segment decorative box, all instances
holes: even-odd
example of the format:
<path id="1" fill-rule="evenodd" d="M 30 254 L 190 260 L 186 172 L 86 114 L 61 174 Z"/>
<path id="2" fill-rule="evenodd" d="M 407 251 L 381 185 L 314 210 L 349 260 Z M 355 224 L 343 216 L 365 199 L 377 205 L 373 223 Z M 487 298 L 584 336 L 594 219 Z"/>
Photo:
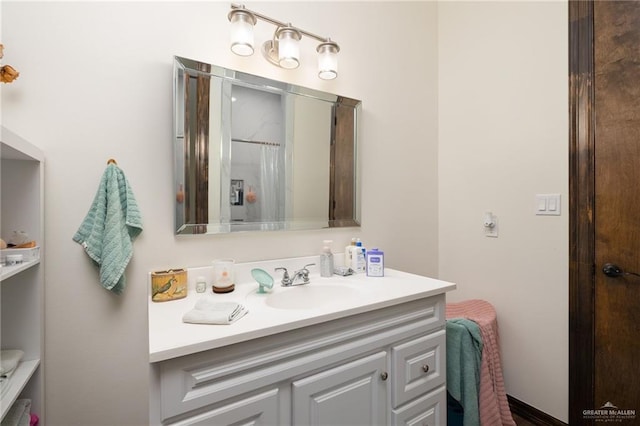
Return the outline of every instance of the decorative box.
<path id="1" fill-rule="evenodd" d="M 151 272 L 151 297 L 153 302 L 159 302 L 180 299 L 186 297 L 188 284 L 187 279 L 187 271 L 184 269 L 171 269 L 173 270 Z"/>

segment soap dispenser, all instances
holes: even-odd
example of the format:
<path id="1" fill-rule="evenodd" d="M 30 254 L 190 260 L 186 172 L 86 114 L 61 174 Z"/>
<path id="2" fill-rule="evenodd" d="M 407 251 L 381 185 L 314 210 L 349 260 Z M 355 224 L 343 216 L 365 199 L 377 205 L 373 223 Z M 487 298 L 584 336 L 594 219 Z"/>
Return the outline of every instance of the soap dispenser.
<path id="1" fill-rule="evenodd" d="M 320 256 L 320 273 L 321 277 L 332 277 L 334 268 L 333 255 L 331 251 L 330 245 L 332 242 L 332 240 L 323 240 L 323 250 Z"/>

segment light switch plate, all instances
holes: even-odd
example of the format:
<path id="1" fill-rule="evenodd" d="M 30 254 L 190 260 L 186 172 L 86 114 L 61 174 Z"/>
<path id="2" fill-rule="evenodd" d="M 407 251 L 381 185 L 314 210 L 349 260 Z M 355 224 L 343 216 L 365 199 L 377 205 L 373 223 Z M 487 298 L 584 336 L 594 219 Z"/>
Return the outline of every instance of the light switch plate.
<path id="1" fill-rule="evenodd" d="M 561 194 L 536 194 L 535 201 L 535 215 L 561 215 Z"/>

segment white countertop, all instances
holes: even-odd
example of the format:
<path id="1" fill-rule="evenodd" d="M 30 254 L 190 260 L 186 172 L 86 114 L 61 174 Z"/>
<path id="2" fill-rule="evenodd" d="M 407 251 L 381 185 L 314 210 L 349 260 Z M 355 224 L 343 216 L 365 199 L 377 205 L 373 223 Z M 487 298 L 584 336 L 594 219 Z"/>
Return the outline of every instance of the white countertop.
<path id="1" fill-rule="evenodd" d="M 299 269 L 307 263 L 313 263 L 318 258 L 300 258 L 283 260 L 240 264 L 236 265 L 236 290 L 227 294 L 213 294 L 210 285 L 205 293 L 197 293 L 193 284 L 197 276 L 202 275 L 209 279 L 211 273 L 210 268 L 189 268 L 189 283 L 188 296 L 182 299 L 164 302 L 152 302 L 149 296 L 148 320 L 149 324 L 149 361 L 153 363 L 291 330 L 440 294 L 455 289 L 456 284 L 386 268 L 384 277 L 367 277 L 364 273 L 345 277 L 322 278 L 317 274 L 317 268 L 311 268 L 311 283 L 303 286 L 328 286 L 335 290 L 335 301 L 304 309 L 283 309 L 270 307 L 265 302 L 265 297 L 273 297 L 292 291 L 304 292 L 309 289 L 280 287 L 280 273 L 273 273 L 274 266 L 287 266 L 290 272 Z M 188 324 L 182 322 L 182 316 L 194 307 L 195 302 L 202 297 L 208 297 L 218 301 L 234 301 L 244 304 L 250 312 L 231 325 Z M 258 285 L 251 277 L 250 270 L 257 266 L 270 273 L 274 278 L 273 295 L 255 295 Z M 304 303 L 309 306 L 313 303 L 308 300 Z"/>

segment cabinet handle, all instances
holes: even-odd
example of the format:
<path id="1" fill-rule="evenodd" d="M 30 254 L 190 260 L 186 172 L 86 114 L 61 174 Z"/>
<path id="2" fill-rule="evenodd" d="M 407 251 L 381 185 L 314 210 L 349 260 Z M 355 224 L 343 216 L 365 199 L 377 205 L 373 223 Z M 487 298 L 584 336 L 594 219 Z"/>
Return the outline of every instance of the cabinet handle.
<path id="1" fill-rule="evenodd" d="M 382 372 L 380 376 L 383 381 L 386 381 L 388 378 L 388 373 L 386 372 Z"/>
<path id="2" fill-rule="evenodd" d="M 427 373 L 429 370 L 429 365 L 427 364 L 423 365 L 422 368 L 423 372 Z"/>

